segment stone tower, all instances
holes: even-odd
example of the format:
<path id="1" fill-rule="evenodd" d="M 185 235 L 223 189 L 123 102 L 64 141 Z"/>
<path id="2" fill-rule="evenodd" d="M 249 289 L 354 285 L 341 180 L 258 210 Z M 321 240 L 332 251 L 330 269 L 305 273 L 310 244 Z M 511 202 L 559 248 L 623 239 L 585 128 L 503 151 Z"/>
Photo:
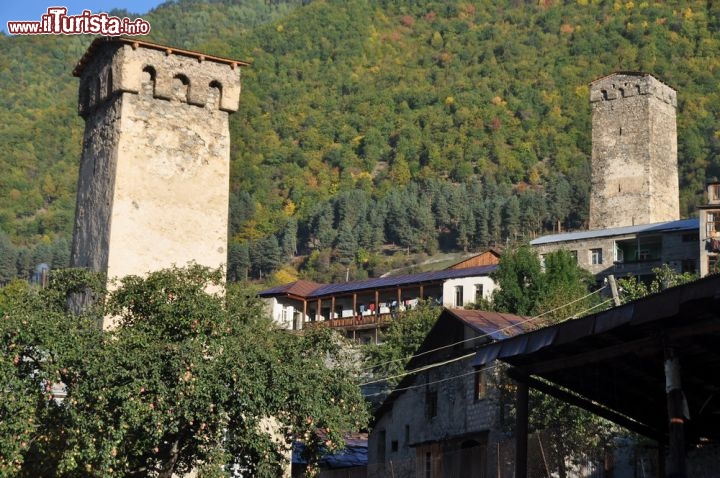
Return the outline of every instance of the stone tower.
<path id="1" fill-rule="evenodd" d="M 246 63 L 124 38 L 103 38 L 94 41 L 72 74 L 80 78 L 79 113 L 85 121 L 71 261 L 74 267 L 86 267 L 106 274 L 111 279 L 133 274 L 141 275 L 173 265 L 184 266 L 193 261 L 211 267 L 218 267 L 226 263 L 229 187 L 229 114 L 238 109 L 240 90 L 240 67 Z"/>
<path id="2" fill-rule="evenodd" d="M 590 83 L 590 100 L 592 107 L 592 138 L 591 187 L 589 229 L 601 229 L 669 221 L 679 219 L 679 194 L 677 160 L 676 104 L 676 91 L 648 74 L 623 72 L 604 77 Z"/>

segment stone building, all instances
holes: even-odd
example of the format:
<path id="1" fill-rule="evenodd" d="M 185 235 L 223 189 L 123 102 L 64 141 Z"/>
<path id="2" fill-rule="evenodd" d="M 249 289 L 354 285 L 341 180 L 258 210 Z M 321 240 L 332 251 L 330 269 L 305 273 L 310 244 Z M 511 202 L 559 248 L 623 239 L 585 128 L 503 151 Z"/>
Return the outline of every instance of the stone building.
<path id="1" fill-rule="evenodd" d="M 593 81 L 590 86 L 590 100 L 592 107 L 592 140 L 591 187 L 589 225 L 591 230 L 665 222 L 679 219 L 679 187 L 678 183 L 676 115 L 677 98 L 675 90 L 662 83 L 649 74 L 624 72 L 613 74 Z"/>
<path id="2" fill-rule="evenodd" d="M 698 219 L 689 219 L 650 224 L 610 228 L 601 230 L 581 231 L 544 236 L 529 242 L 542 258 L 546 254 L 560 249 L 569 251 L 576 259 L 579 266 L 600 278 L 612 274 L 618 277 L 630 275 L 643 278 L 652 276 L 652 269 L 668 264 L 674 271 L 695 273 L 698 269 Z"/>
<path id="3" fill-rule="evenodd" d="M 94 41 L 73 72 L 79 79 L 79 112 L 85 122 L 71 260 L 72 266 L 89 268 L 106 274 L 111 279 L 194 262 L 214 268 L 226 263 L 229 193 L 229 114 L 238 109 L 240 90 L 240 67 L 247 63 L 125 38 L 102 38 Z"/>
<path id="4" fill-rule="evenodd" d="M 405 368 L 409 370 L 422 369 L 405 377 L 374 414 L 374 422 L 368 443 L 368 477 L 474 477 L 495 476 L 505 464 L 499 462 L 499 444 L 505 441 L 504 422 L 509 419 L 508 410 L 495 383 L 495 372 L 491 367 L 475 371 L 472 365 L 473 351 L 480 345 L 514 336 L 524 331 L 529 323 L 527 317 L 476 310 L 450 309 L 445 308 L 413 358 Z M 423 370 L 422 366 L 440 364 Z"/>
<path id="5" fill-rule="evenodd" d="M 698 219 L 679 219 L 679 194 L 677 156 L 676 112 L 677 98 L 676 91 L 648 74 L 620 72 L 593 81 L 590 86 L 590 100 L 592 107 L 592 144 L 589 230 L 544 236 L 531 241 L 531 245 L 542 255 L 558 250 L 569 250 L 577 259 L 578 265 L 599 277 L 607 275 L 650 277 L 654 268 L 667 264 L 677 272 L 696 272 L 698 268 Z"/>

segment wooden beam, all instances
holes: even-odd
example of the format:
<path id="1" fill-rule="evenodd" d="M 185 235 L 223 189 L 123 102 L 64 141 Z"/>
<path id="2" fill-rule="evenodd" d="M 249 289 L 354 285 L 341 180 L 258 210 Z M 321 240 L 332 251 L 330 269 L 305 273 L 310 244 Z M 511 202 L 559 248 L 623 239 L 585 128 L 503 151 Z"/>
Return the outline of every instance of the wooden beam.
<path id="1" fill-rule="evenodd" d="M 515 461 L 515 478 L 527 478 L 528 466 L 528 435 L 529 427 L 528 423 L 529 419 L 529 390 L 527 381 L 518 381 L 516 395 L 516 423 L 515 436 L 516 440 Z"/>
<path id="2" fill-rule="evenodd" d="M 540 361 L 536 360 L 529 364 L 520 366 L 526 373 L 534 375 L 580 367 L 588 364 L 619 357 L 631 353 L 645 356 L 655 350 L 659 353 L 663 350 L 663 340 L 658 333 L 654 336 L 646 337 L 628 342 L 624 342 L 602 348 L 596 348 L 585 352 L 550 360 Z M 695 323 L 675 328 L 663 329 L 665 336 L 671 341 L 716 332 L 720 332 L 720 321 L 714 320 L 699 324 Z"/>
<path id="3" fill-rule="evenodd" d="M 685 416 L 685 401 L 682 389 L 679 359 L 676 357 L 672 348 L 666 348 L 664 367 L 666 382 L 669 441 L 668 454 L 667 478 L 687 478 L 685 439 L 685 423 L 688 417 Z"/>
<path id="4" fill-rule="evenodd" d="M 556 359 L 543 361 L 540 362 L 536 361 L 521 368 L 529 374 L 539 374 L 580 367 L 592 363 L 596 363 L 605 360 L 640 351 L 644 353 L 648 350 L 648 347 L 653 345 L 660 349 L 662 343 L 660 337 L 647 337 L 630 342 L 626 342 L 600 349 L 595 349 L 581 353 Z"/>
<path id="5" fill-rule="evenodd" d="M 562 389 L 551 383 L 539 380 L 533 377 L 527 375 L 522 371 L 515 369 L 510 369 L 507 374 L 516 381 L 526 381 L 531 387 L 567 403 L 577 406 L 597 415 L 620 425 L 630 430 L 653 439 L 660 441 L 664 440 L 664 434 L 654 428 L 631 419 L 610 409 L 601 406 L 596 403 Z"/>

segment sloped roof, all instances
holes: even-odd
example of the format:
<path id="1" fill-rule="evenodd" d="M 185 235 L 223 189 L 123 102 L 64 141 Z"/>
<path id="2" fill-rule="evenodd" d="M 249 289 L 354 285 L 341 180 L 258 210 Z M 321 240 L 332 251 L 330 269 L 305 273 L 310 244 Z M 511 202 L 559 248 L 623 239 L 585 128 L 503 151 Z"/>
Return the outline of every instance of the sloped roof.
<path id="1" fill-rule="evenodd" d="M 319 463 L 321 468 L 326 469 L 340 469 L 366 466 L 368 463 L 368 433 L 355 432 L 344 437 L 345 443 L 345 448 L 334 453 L 324 454 L 321 458 Z M 307 462 L 302 456 L 304 449 L 304 444 L 301 442 L 296 442 L 293 447 L 292 464 L 306 464 Z"/>
<path id="2" fill-rule="evenodd" d="M 303 297 L 307 296 L 315 290 L 324 285 L 312 281 L 302 280 L 297 281 L 263 290 L 258 294 L 262 297 L 269 297 L 281 295 L 293 295 Z"/>
<path id="3" fill-rule="evenodd" d="M 258 295 L 262 297 L 269 297 L 287 294 L 297 295 L 309 299 L 379 289 L 434 282 L 456 278 L 460 278 L 476 276 L 486 276 L 496 270 L 496 265 L 437 271 L 414 274 L 377 278 L 360 281 L 322 285 L 306 281 L 300 281 L 260 291 Z M 311 289 L 313 283 L 318 287 Z M 302 282 L 303 284 L 295 286 Z"/>
<path id="4" fill-rule="evenodd" d="M 452 308 L 443 308 L 442 312 L 414 356 L 409 361 L 405 367 L 406 370 L 411 370 L 429 361 L 434 363 L 452 356 L 466 353 L 467 349 L 462 347 L 453 349 L 452 345 L 458 345 L 454 337 L 443 333 L 443 329 L 447 330 L 447 325 L 452 321 L 456 321 L 471 328 L 479 333 L 476 343 L 472 343 L 473 346 L 485 343 L 499 341 L 522 334 L 533 327 L 529 317 L 519 316 L 512 314 L 487 311 Z M 410 386 L 415 379 L 415 373 L 405 376 L 374 413 L 375 421 L 380 418 L 404 392 L 406 387 Z M 427 354 L 435 350 L 439 357 Z"/>
<path id="5" fill-rule="evenodd" d="M 571 241 L 636 234 L 661 233 L 666 232 L 689 230 L 697 230 L 699 227 L 699 218 L 686 219 L 642 225 L 628 226 L 596 230 L 580 231 L 542 236 L 529 242 L 531 246 L 540 245 Z"/>
<path id="6" fill-rule="evenodd" d="M 494 340 L 503 340 L 531 330 L 532 325 L 528 317 L 519 316 L 513 314 L 479 310 L 466 309 L 448 308 L 444 312 L 456 318 L 478 332 L 488 336 Z"/>
<path id="7" fill-rule="evenodd" d="M 720 400 L 717 395 L 720 383 L 720 275 L 711 275 L 702 279 L 672 288 L 602 312 L 543 328 L 499 342 L 489 344 L 479 349 L 473 362 L 478 367 L 498 359 L 513 366 L 513 371 L 533 386 L 619 423 L 635 431 L 660 440 L 667 436 L 668 430 L 665 360 L 669 349 L 681 361 L 682 390 L 687 400 L 690 419 L 685 430 L 688 441 L 692 444 L 708 440 L 720 442 Z"/>

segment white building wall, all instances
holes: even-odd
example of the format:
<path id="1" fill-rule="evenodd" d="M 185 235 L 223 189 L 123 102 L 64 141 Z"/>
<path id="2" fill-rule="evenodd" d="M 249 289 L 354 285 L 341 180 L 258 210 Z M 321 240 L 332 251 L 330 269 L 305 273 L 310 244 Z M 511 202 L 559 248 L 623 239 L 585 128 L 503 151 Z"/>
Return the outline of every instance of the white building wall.
<path id="1" fill-rule="evenodd" d="M 483 298 L 490 299 L 493 292 L 497 287 L 493 279 L 487 276 L 477 276 L 447 280 L 443 285 L 443 306 L 448 308 L 457 307 L 462 307 L 476 302 L 476 289 L 477 285 L 482 285 L 483 291 Z M 456 304 L 457 287 L 462 287 L 463 295 L 461 304 Z"/>

